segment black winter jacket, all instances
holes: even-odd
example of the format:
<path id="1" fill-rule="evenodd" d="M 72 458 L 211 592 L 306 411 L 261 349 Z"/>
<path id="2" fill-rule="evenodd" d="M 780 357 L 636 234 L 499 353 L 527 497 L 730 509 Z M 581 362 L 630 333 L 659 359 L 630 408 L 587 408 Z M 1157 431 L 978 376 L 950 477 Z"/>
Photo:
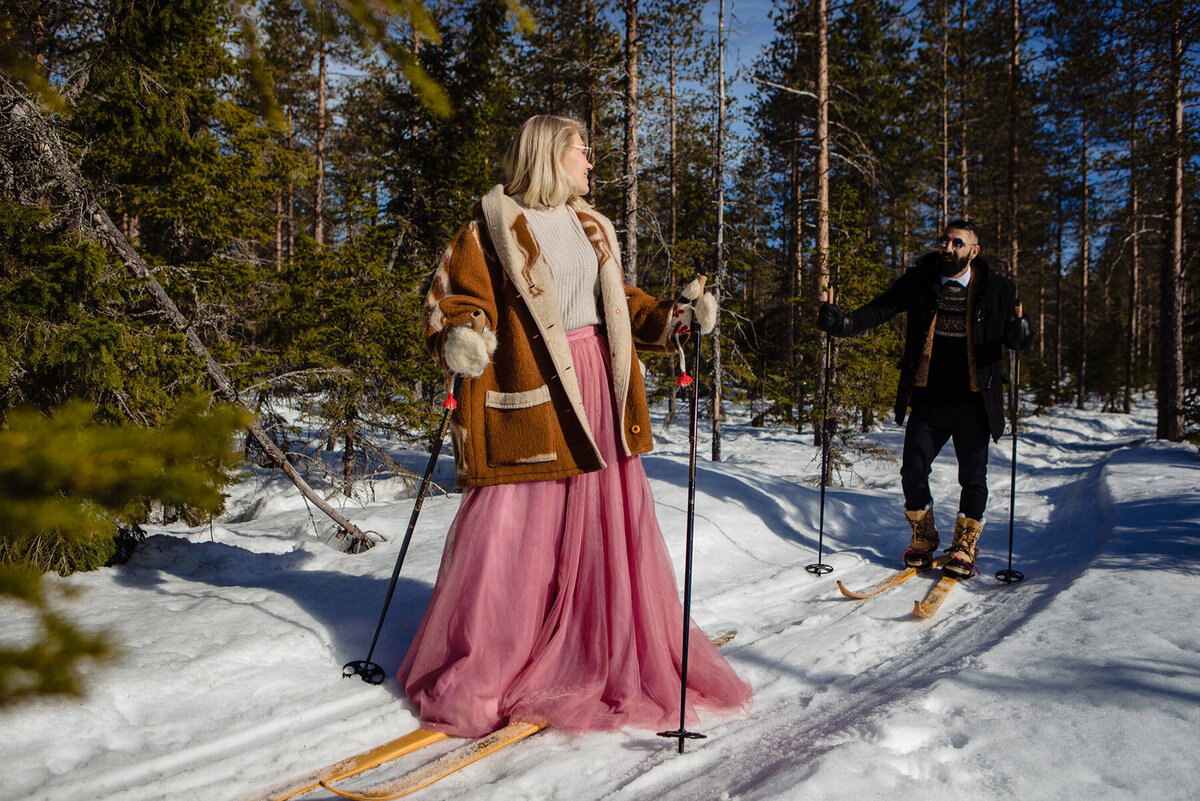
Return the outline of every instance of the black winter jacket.
<path id="1" fill-rule="evenodd" d="M 903 423 L 909 406 L 916 368 L 937 308 L 941 286 L 938 253 L 928 253 L 921 257 L 886 290 L 862 307 L 846 314 L 844 323 L 838 335 L 851 336 L 879 325 L 901 312 L 907 312 L 905 343 L 894 409 L 897 423 Z M 1008 323 L 1016 318 L 1016 286 L 1011 280 L 991 270 L 983 258 L 977 257 L 972 261 L 972 282 L 979 281 L 971 324 L 979 386 L 993 440 L 998 441 L 1004 432 L 1002 354 L 1002 344 L 1014 349 L 1029 345 L 1033 334 L 1026 328 L 1024 337 L 1007 335 Z"/>

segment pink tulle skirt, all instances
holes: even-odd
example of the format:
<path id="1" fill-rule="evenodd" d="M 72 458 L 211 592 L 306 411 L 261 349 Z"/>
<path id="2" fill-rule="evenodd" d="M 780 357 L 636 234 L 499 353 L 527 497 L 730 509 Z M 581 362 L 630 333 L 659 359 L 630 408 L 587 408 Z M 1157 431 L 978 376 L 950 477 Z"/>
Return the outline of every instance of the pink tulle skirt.
<path id="1" fill-rule="evenodd" d="M 567 334 L 588 419 L 607 466 L 604 470 L 561 480 L 518 483 L 467 489 L 449 533 L 436 583 L 427 612 L 397 676 L 418 709 L 423 727 L 478 738 L 514 721 L 538 723 L 573 733 L 629 727 L 675 729 L 679 722 L 682 608 L 670 559 L 657 522 L 649 484 L 639 458 L 618 455 L 610 363 L 606 341 L 591 326 Z M 695 708 L 730 712 L 748 707 L 751 691 L 693 622 L 689 637 L 688 720 L 695 721 Z"/>

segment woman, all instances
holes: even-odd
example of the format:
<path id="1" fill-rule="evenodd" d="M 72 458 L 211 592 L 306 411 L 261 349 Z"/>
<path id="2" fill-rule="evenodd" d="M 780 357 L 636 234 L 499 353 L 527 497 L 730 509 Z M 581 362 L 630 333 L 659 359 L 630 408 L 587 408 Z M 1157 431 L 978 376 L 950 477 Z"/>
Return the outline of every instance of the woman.
<path id="1" fill-rule="evenodd" d="M 580 198 L 588 192 L 589 151 L 576 120 L 538 115 L 524 122 L 503 160 L 507 183 L 488 192 L 442 258 L 426 301 L 428 346 L 447 373 L 466 375 L 451 425 L 457 481 L 466 490 L 447 541 L 431 603 L 398 674 L 425 727 L 467 737 L 480 737 L 510 722 L 533 722 L 572 732 L 633 726 L 652 728 L 678 723 L 682 609 L 648 483 L 638 455 L 651 449 L 652 441 L 640 361 L 634 348 L 668 351 L 672 335 L 688 330 L 693 312 L 710 331 L 716 315 L 714 299 L 691 286 L 692 304 L 658 301 L 623 282 L 614 227 Z M 745 708 L 751 690 L 695 628 L 689 656 L 689 700 L 710 710 Z"/>

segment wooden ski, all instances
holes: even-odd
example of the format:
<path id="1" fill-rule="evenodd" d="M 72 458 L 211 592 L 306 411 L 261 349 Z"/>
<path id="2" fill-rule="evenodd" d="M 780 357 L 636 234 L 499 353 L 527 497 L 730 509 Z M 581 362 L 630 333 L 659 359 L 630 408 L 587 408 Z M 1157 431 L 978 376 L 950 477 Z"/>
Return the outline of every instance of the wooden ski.
<path id="1" fill-rule="evenodd" d="M 931 618 L 940 607 L 945 598 L 957 583 L 958 579 L 950 576 L 943 576 L 939 581 L 927 594 L 923 600 L 914 602 L 914 615 L 920 618 Z"/>
<path id="2" fill-rule="evenodd" d="M 326 780 L 319 783 L 323 788 L 341 797 L 358 801 L 388 801 L 406 796 L 432 784 L 487 756 L 527 737 L 541 730 L 544 726 L 528 723 L 512 723 L 498 731 L 460 747 L 425 765 L 416 768 L 391 781 L 358 791 L 345 790 L 331 786 Z"/>
<path id="3" fill-rule="evenodd" d="M 544 726 L 527 723 L 513 723 L 485 737 L 471 741 L 426 764 L 419 766 L 388 782 L 357 790 L 345 790 L 331 784 L 352 777 L 446 738 L 444 733 L 419 729 L 403 737 L 329 766 L 321 770 L 278 785 L 265 793 L 247 797 L 241 801 L 282 801 L 320 787 L 342 797 L 364 801 L 385 801 L 406 796 L 432 784 L 477 761 L 541 730 Z M 712 638 L 713 645 L 720 648 L 736 637 L 736 631 L 726 631 Z"/>
<path id="4" fill-rule="evenodd" d="M 417 729 L 409 734 L 335 763 L 316 771 L 277 785 L 264 793 L 243 799 L 243 801 L 283 801 L 318 788 L 325 783 L 349 778 L 437 742 L 448 737 L 445 733 Z"/>
<path id="5" fill-rule="evenodd" d="M 863 599 L 870 598 L 909 580 L 919 573 L 924 572 L 931 568 L 921 569 L 910 567 L 891 574 L 878 582 L 866 588 L 857 591 L 849 589 L 841 580 L 837 581 L 838 588 L 844 596 L 854 599 Z M 932 567 L 939 567 L 949 558 L 946 553 L 935 558 Z"/>

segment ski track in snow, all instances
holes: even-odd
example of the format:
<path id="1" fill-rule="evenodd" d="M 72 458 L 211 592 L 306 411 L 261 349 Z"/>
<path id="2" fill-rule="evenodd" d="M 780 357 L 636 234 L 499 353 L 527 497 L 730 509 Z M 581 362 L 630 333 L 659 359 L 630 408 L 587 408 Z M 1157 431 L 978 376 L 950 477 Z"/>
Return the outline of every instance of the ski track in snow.
<path id="1" fill-rule="evenodd" d="M 760 626 L 757 641 L 770 640 L 772 651 L 821 655 L 804 670 L 803 683 L 819 682 L 823 685 L 798 697 L 772 699 L 777 706 L 801 705 L 805 712 L 794 716 L 758 705 L 753 718 L 723 725 L 715 748 L 719 754 L 705 754 L 704 764 L 668 761 L 657 752 L 596 798 L 630 794 L 643 799 L 710 799 L 713 786 L 727 788 L 727 797 L 745 799 L 784 797 L 804 775 L 797 776 L 795 766 L 810 764 L 870 723 L 877 712 L 901 698 L 931 693 L 938 681 L 979 664 L 993 644 L 1002 641 L 1073 581 L 1091 561 L 1107 533 L 1104 522 L 1111 514 L 1101 474 L 1112 452 L 1101 452 L 1099 460 L 1055 469 L 1077 476 L 1069 485 L 1041 488 L 1053 513 L 1043 532 L 1070 531 L 1059 549 L 1036 561 L 1021 562 L 1030 576 L 1018 586 L 982 585 L 985 581 L 960 582 L 937 617 L 928 622 L 916 622 L 903 613 L 937 580 L 920 576 L 871 600 L 851 601 L 829 592 L 831 578 L 811 578 L 797 561 L 784 572 L 798 583 L 789 588 L 795 619 L 779 619 Z M 871 613 L 867 605 L 895 599 L 886 615 L 874 615 L 877 630 L 891 627 L 909 634 L 907 647 L 896 651 L 897 636 L 882 636 L 872 642 L 858 632 L 845 637 L 841 624 L 847 617 Z M 739 662 L 757 663 L 775 675 L 800 670 L 800 665 L 782 664 L 756 653 L 755 643 L 744 643 L 740 637 L 732 643 Z M 843 674 L 847 659 L 864 667 L 856 676 Z M 1099 520 L 1088 523 L 1094 516 L 1089 497 L 1102 501 Z M 757 754 L 750 772 L 738 755 Z M 827 681 L 820 681 L 824 667 L 830 662 L 843 665 L 842 671 L 830 664 Z M 762 725 L 760 719 L 786 721 L 786 725 Z M 910 735 L 919 740 L 927 735 L 917 730 Z M 993 486 L 992 502 L 995 507 L 998 494 Z M 993 529 L 990 547 L 996 547 Z"/>
<path id="2" fill-rule="evenodd" d="M 675 743 L 638 730 L 571 738 L 547 730 L 420 793 L 424 799 L 779 799 L 819 794 L 824 799 L 862 799 L 864 783 L 894 797 L 957 798 L 966 790 L 997 798 L 1019 795 L 1020 781 L 988 760 L 988 745 L 1003 735 L 973 727 L 975 717 L 997 726 L 1008 698 L 980 700 L 969 691 L 980 672 L 1008 664 L 1002 652 L 1093 568 L 1115 532 L 1137 524 L 1127 500 L 1114 500 L 1110 482 L 1123 481 L 1153 445 L 1146 417 L 1053 411 L 1025 420 L 1019 441 L 1014 564 L 1027 578 L 1014 586 L 999 583 L 990 575 L 1006 565 L 1011 438 L 992 446 L 991 495 L 978 577 L 958 584 L 933 620 L 915 621 L 911 607 L 935 581 L 936 571 L 861 602 L 841 597 L 834 581 L 862 587 L 893 569 L 907 540 L 899 510 L 898 464 L 856 465 L 857 488 L 830 487 L 826 495 L 822 560 L 836 566 L 833 574 L 815 578 L 803 568 L 817 559 L 818 490 L 800 480 L 820 469 L 800 437 L 731 423 L 725 427 L 727 462 L 697 465 L 696 568 L 693 615 L 712 634 L 737 629 L 725 653 L 756 690 L 750 715 L 703 719 L 691 728 L 709 735 L 677 755 Z M 378 588 L 387 577 L 411 501 L 351 513 L 358 524 L 388 531 L 391 545 L 368 557 L 330 557 L 312 535 L 311 522 L 276 485 L 258 485 L 240 507 L 254 510 L 223 522 L 219 544 L 206 529 L 151 540 L 124 575 L 125 600 L 94 621 L 113 624 L 151 599 L 178 612 L 227 599 L 230 631 L 213 632 L 212 670 L 243 669 L 244 676 L 218 676 L 185 699 L 152 655 L 134 654 L 134 675 L 146 670 L 148 699 L 99 680 L 96 694 L 113 708 L 44 699 L 0 718 L 32 746 L 4 745 L 17 768 L 0 788 L 2 799 L 206 799 L 240 797 L 403 734 L 416 724 L 392 677 L 380 688 L 328 677 L 331 666 L 364 654 L 378 611 Z M 375 661 L 394 671 L 426 601 L 442 544 L 436 535 L 415 541 L 404 573 L 429 577 L 402 581 Z M 680 574 L 686 485 L 685 427 L 677 426 L 644 461 L 658 501 L 660 520 Z M 932 475 L 940 530 L 948 545 L 957 490 L 952 447 L 947 446 Z M 205 675 L 183 643 L 150 629 L 145 648 L 176 648 L 164 661 L 194 680 Z M 40 713 L 70 728 L 113 727 L 112 738 L 84 738 L 75 750 L 39 729 Z M 423 532 L 444 532 L 458 502 L 454 497 L 431 499 L 422 516 Z M 171 728 L 163 704 L 200 719 L 202 731 L 190 737 Z M 876 441 L 896 450 L 901 430 L 885 426 Z M 263 647 L 246 640 L 258 624 L 275 633 Z M 1100 773 L 1079 780 L 1119 788 L 1123 780 Z M 1168 674 L 1163 689 L 1195 705 L 1200 694 L 1179 693 Z M 101 571 L 67 581 L 102 588 Z M 375 775 L 382 780 L 415 763 L 412 757 Z M 422 761 L 459 744 L 453 740 L 422 752 Z M 1197 672 L 1193 663 L 1176 669 L 1181 681 Z M 290 653 L 255 651 L 285 642 Z M 1178 537 L 1195 537 L 1194 525 L 1184 522 Z M 844 781 L 848 763 L 862 775 Z M 335 798 L 318 790 L 305 799 Z M 239 544 L 254 542 L 252 558 Z"/>

